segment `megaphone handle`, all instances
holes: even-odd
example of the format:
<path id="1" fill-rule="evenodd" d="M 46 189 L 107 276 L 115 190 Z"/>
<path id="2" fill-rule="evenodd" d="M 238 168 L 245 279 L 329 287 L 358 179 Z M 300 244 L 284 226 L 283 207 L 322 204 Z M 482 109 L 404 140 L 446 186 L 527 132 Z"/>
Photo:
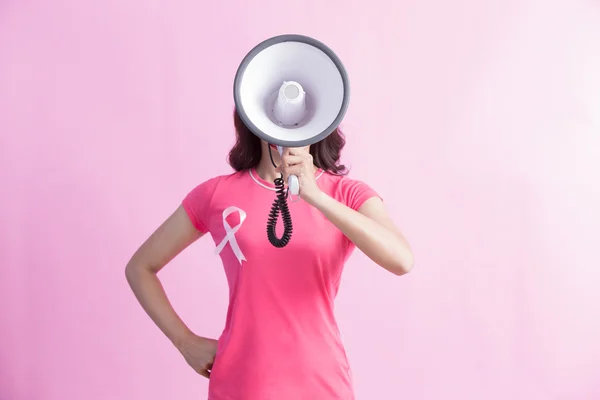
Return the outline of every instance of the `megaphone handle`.
<path id="1" fill-rule="evenodd" d="M 299 181 L 297 176 L 295 175 L 290 175 L 288 178 L 288 189 L 291 195 L 294 196 L 298 196 L 299 194 Z"/>
<path id="2" fill-rule="evenodd" d="M 299 182 L 298 177 L 294 175 L 290 175 L 288 178 L 288 187 L 289 193 L 293 196 L 298 196 L 299 194 Z M 278 151 L 280 155 L 282 157 L 284 149 L 283 146 L 277 146 Z"/>

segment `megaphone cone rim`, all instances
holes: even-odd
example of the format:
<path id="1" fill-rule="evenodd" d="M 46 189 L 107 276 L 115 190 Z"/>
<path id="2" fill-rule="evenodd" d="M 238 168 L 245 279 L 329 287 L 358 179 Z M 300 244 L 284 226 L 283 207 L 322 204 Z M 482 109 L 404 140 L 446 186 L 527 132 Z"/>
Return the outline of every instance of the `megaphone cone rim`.
<path id="1" fill-rule="evenodd" d="M 269 143 L 285 147 L 304 147 L 319 142 L 333 132 L 343 120 L 349 105 L 350 95 L 350 88 L 348 76 L 345 68 L 338 56 L 333 51 L 333 50 L 319 40 L 304 35 L 296 34 L 283 34 L 266 39 L 257 45 L 245 56 L 237 70 L 234 80 L 233 90 L 235 107 L 242 121 L 252 133 Z M 253 124 L 241 105 L 240 91 L 241 81 L 244 73 L 247 67 L 254 57 L 263 50 L 271 46 L 283 42 L 297 42 L 309 44 L 321 50 L 333 61 L 339 72 L 343 83 L 344 95 L 339 113 L 331 124 L 324 130 L 320 133 L 308 139 L 297 141 L 288 141 L 275 138 L 267 135 Z"/>

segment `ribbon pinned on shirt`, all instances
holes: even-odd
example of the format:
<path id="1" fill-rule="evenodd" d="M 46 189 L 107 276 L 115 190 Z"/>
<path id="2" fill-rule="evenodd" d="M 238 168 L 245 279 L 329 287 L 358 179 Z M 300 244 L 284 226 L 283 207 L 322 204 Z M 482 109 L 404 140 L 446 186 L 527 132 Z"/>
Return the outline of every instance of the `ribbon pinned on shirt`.
<path id="1" fill-rule="evenodd" d="M 239 246 L 235 237 L 235 234 L 240 228 L 246 218 L 246 213 L 242 210 L 235 206 L 231 206 L 224 210 L 222 216 L 223 226 L 225 230 L 226 234 L 222 241 L 215 250 L 215 253 L 218 254 L 222 251 L 228 241 L 232 250 L 240 263 L 241 265 L 243 261 L 247 261 L 244 256 Z M 233 229 L 225 219 L 234 212 L 238 212 L 240 217 L 240 221 Z"/>

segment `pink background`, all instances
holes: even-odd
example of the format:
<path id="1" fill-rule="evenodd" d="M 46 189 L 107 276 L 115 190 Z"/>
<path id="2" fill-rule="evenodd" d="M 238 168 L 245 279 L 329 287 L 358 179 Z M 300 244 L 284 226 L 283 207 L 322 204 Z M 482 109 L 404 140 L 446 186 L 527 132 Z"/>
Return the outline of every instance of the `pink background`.
<path id="1" fill-rule="evenodd" d="M 485 0 L 372 2 L 359 1 L 116 1 L 3 1 L 0 5 L 0 392 L 1 400 L 48 400 L 205 399 L 207 381 L 195 374 L 140 309 L 126 283 L 123 269 L 133 251 L 176 206 L 191 187 L 213 175 L 230 172 L 224 158 L 232 142 L 232 79 L 241 57 L 260 40 L 279 33 L 302 33 L 321 39 L 335 50 L 349 69 L 353 99 L 344 126 L 349 141 L 344 160 L 353 167 L 352 175 L 376 187 L 415 248 L 417 264 L 411 275 L 397 279 L 356 252 L 348 265 L 337 304 L 339 321 L 354 371 L 358 399 L 462 400 L 467 399 L 600 400 L 600 4 L 592 1 Z M 176 259 L 161 275 L 175 308 L 198 334 L 217 337 L 224 321 L 227 297 L 224 275 L 208 241 L 202 240 Z"/>

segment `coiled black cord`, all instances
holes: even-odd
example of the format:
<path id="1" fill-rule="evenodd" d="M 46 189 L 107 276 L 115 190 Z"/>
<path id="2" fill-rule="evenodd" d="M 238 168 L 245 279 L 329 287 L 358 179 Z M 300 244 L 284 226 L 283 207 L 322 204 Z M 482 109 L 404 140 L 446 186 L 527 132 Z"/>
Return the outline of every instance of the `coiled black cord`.
<path id="1" fill-rule="evenodd" d="M 284 185 L 283 174 L 274 180 L 276 191 L 276 196 L 269 214 L 267 225 L 267 235 L 269 240 L 272 245 L 278 248 L 283 248 L 288 244 L 291 238 L 293 228 L 292 221 L 287 202 L 287 192 Z M 277 218 L 281 214 L 283 221 L 284 231 L 281 238 L 277 237 L 276 232 Z M 270 145 L 269 148 L 269 153 L 271 161 L 274 167 L 277 167 L 273 159 Z"/>

